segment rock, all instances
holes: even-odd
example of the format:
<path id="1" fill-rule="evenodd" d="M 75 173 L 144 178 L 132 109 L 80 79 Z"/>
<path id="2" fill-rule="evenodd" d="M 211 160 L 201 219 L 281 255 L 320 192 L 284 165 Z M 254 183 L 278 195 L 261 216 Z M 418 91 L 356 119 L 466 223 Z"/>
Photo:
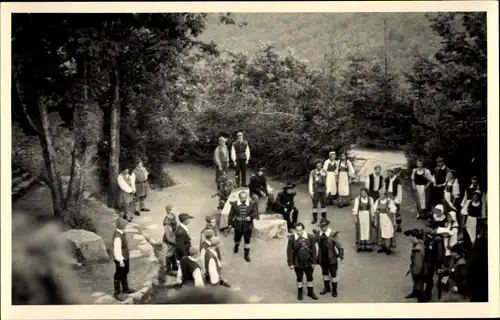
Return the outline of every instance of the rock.
<path id="1" fill-rule="evenodd" d="M 93 292 L 92 295 L 92 297 L 101 297 L 107 294 L 104 293 L 102 292 Z"/>
<path id="2" fill-rule="evenodd" d="M 117 301 L 113 296 L 109 295 L 105 295 L 96 299 L 95 302 L 97 304 L 115 304 Z"/>
<path id="3" fill-rule="evenodd" d="M 76 259 L 80 262 L 84 262 L 78 260 L 82 259 L 85 261 L 110 261 L 103 239 L 95 233 L 81 229 L 74 229 L 62 233 L 62 236 L 67 239 L 70 244 L 70 248 L 72 248 Z"/>
<path id="4" fill-rule="evenodd" d="M 253 236 L 260 239 L 264 240 L 268 240 L 276 238 L 284 238 L 287 234 L 287 225 L 285 220 L 280 218 L 268 218 L 270 219 L 254 220 L 254 229 Z"/>
<path id="5" fill-rule="evenodd" d="M 91 195 L 91 193 L 87 191 L 84 191 L 82 195 L 83 195 L 83 199 L 88 199 Z"/>
<path id="6" fill-rule="evenodd" d="M 152 281 L 152 286 L 156 287 L 159 286 L 159 281 L 156 276 Z"/>
<path id="7" fill-rule="evenodd" d="M 136 292 L 132 294 L 130 294 L 128 298 L 132 298 L 134 302 L 139 302 L 142 298 L 144 294 L 145 293 L 143 293 L 139 291 L 137 292 Z"/>
<path id="8" fill-rule="evenodd" d="M 144 294 L 150 290 L 150 287 L 147 287 L 145 286 L 138 291 L 141 292 L 143 294 Z"/>
<path id="9" fill-rule="evenodd" d="M 143 287 L 146 287 L 151 288 L 152 286 L 152 282 L 151 280 L 147 280 L 149 281 L 145 281 L 143 284 Z"/>
<path id="10" fill-rule="evenodd" d="M 139 258 L 143 256 L 143 253 L 139 250 L 131 250 L 129 251 L 130 259 L 134 259 Z"/>
<path id="11" fill-rule="evenodd" d="M 154 255 L 154 251 L 153 246 L 147 242 L 143 244 L 139 244 L 138 249 L 142 252 L 147 256 L 148 255 Z"/>
<path id="12" fill-rule="evenodd" d="M 156 230 L 159 226 L 157 224 L 154 224 L 146 226 L 146 229 L 151 230 Z"/>
<path id="13" fill-rule="evenodd" d="M 280 214 L 260 214 L 259 217 L 261 220 L 276 219 L 282 219 L 282 215 Z"/>
<path id="14" fill-rule="evenodd" d="M 133 237 L 134 240 L 140 240 L 138 241 L 146 240 L 146 238 L 141 234 L 134 234 Z"/>
<path id="15" fill-rule="evenodd" d="M 121 302 L 121 304 L 134 304 L 134 300 L 133 298 L 129 296 L 128 298 Z"/>
<path id="16" fill-rule="evenodd" d="M 154 245 L 158 245 L 160 243 L 154 239 L 148 239 L 150 244 L 154 246 Z"/>
<path id="17" fill-rule="evenodd" d="M 148 259 L 149 262 L 158 262 L 159 260 L 154 254 L 152 255 L 150 255 Z"/>

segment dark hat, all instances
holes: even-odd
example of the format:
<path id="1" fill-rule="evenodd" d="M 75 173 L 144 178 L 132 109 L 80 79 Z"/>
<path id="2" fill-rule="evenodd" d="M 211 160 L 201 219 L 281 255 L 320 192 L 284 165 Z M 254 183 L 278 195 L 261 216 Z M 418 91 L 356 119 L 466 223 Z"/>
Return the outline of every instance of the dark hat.
<path id="1" fill-rule="evenodd" d="M 215 216 L 207 216 L 206 215 L 205 220 L 207 223 L 210 223 L 217 218 L 213 217 Z"/>
<path id="2" fill-rule="evenodd" d="M 189 219 L 191 219 L 195 218 L 186 213 L 180 213 L 178 216 L 179 221 L 182 223 Z"/>
<path id="3" fill-rule="evenodd" d="M 445 160 L 443 158 L 439 156 L 438 158 L 437 156 L 436 162 L 442 162 Z"/>
<path id="4" fill-rule="evenodd" d="M 319 223 L 319 226 L 322 227 L 326 226 L 330 224 L 330 221 L 328 219 L 324 218 L 322 218 Z"/>
<path id="5" fill-rule="evenodd" d="M 283 189 L 291 189 L 297 186 L 295 185 L 297 184 L 295 184 L 291 182 L 287 182 L 283 187 Z"/>
<path id="6" fill-rule="evenodd" d="M 418 239 L 423 239 L 424 235 L 424 233 L 422 229 L 414 228 L 412 229 L 406 230 L 404 233 L 405 236 L 410 236 L 414 237 Z"/>
<path id="7" fill-rule="evenodd" d="M 265 168 L 264 167 L 260 167 L 259 166 L 258 171 L 260 171 L 264 172 L 265 170 Z"/>
<path id="8" fill-rule="evenodd" d="M 120 217 L 116 219 L 116 228 L 120 230 L 124 230 L 126 226 L 128 223 L 129 222 L 125 219 Z"/>
<path id="9" fill-rule="evenodd" d="M 476 189 L 476 190 L 473 191 L 473 196 L 475 194 L 482 195 L 482 192 L 481 191 Z"/>

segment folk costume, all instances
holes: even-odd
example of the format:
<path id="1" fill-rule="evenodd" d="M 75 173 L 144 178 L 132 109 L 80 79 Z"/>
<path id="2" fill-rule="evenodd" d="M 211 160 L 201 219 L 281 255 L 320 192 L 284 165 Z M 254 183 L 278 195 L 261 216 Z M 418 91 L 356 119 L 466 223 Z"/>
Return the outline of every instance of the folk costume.
<path id="1" fill-rule="evenodd" d="M 277 194 L 276 200 L 274 204 L 274 210 L 278 213 L 282 214 L 284 219 L 287 223 L 287 228 L 290 232 L 295 223 L 297 222 L 299 212 L 295 205 L 294 200 L 296 193 L 294 192 L 290 192 L 289 190 L 294 188 L 296 184 L 289 182 L 284 186 L 282 191 Z"/>
<path id="2" fill-rule="evenodd" d="M 458 241 L 458 223 L 456 218 L 456 214 L 454 211 L 450 211 L 447 215 L 445 221 L 444 227 L 437 228 L 436 233 L 443 237 L 444 253 L 443 261 L 443 265 L 445 268 L 449 268 L 452 258 L 451 249 Z M 440 284 L 440 286 L 447 286 L 449 275 L 444 275 Z"/>
<path id="3" fill-rule="evenodd" d="M 305 273 L 307 284 L 307 296 L 311 297 L 312 299 L 317 300 L 318 298 L 314 292 L 313 275 L 314 268 L 317 258 L 317 253 L 315 243 L 316 239 L 314 235 L 308 233 L 304 231 L 299 234 L 297 233 L 289 236 L 287 248 L 287 264 L 294 269 L 296 277 L 298 291 L 297 296 L 298 301 L 303 299 L 303 279 Z"/>
<path id="4" fill-rule="evenodd" d="M 459 242 L 451 248 L 452 253 L 454 253 L 451 262 L 449 270 L 449 286 L 452 292 L 462 294 L 467 294 L 467 263 L 466 258 L 467 250 L 464 245 L 463 242 Z"/>
<path id="5" fill-rule="evenodd" d="M 466 190 L 465 189 L 463 200 L 462 198 L 461 204 L 460 204 L 462 208 L 467 204 L 465 203 L 469 200 L 472 200 L 474 192 L 475 194 L 477 190 L 478 191 L 480 192 L 480 195 L 482 195 L 482 191 L 477 181 L 475 181 L 468 186 Z"/>
<path id="6" fill-rule="evenodd" d="M 180 259 L 188 255 L 190 249 L 192 245 L 191 236 L 189 231 L 187 227 L 184 223 L 187 219 L 192 219 L 193 217 L 185 213 L 181 213 L 178 218 L 180 223 L 177 228 L 175 233 L 176 239 L 176 259 Z"/>
<path id="7" fill-rule="evenodd" d="M 413 285 L 412 291 L 409 295 L 405 296 L 406 299 L 417 298 L 418 302 L 425 302 L 424 289 L 424 285 L 426 276 L 427 266 L 425 262 L 425 246 L 423 240 L 423 234 L 422 230 L 415 229 L 405 231 L 405 236 L 414 236 L 417 240 L 413 244 L 410 257 L 410 267 L 408 273 L 411 274 Z"/>
<path id="8" fill-rule="evenodd" d="M 327 172 L 326 179 L 326 192 L 328 200 L 337 198 L 337 166 L 338 162 L 335 155 L 336 153 L 333 151 L 329 153 L 329 158 L 324 162 L 323 169 Z"/>
<path id="9" fill-rule="evenodd" d="M 339 240 L 338 232 L 326 227 L 331 223 L 326 219 L 322 219 L 320 222 L 320 229 L 316 234 L 316 239 L 318 246 L 317 260 L 322 272 L 324 284 L 324 289 L 319 293 L 323 295 L 331 291 L 333 297 L 337 297 L 338 293 L 337 289 L 338 285 L 338 279 L 337 275 L 338 267 L 338 259 L 343 260 L 344 256 L 344 250 Z"/>
<path id="10" fill-rule="evenodd" d="M 417 209 L 419 213 L 419 217 L 424 215 L 427 210 L 427 201 L 428 203 L 427 194 L 427 189 L 431 182 L 433 182 L 433 178 L 429 170 L 423 167 L 421 168 L 414 168 L 412 172 L 411 178 L 413 186 L 416 192 L 417 204 Z"/>
<path id="11" fill-rule="evenodd" d="M 179 263 L 179 270 L 177 276 L 177 281 L 181 286 L 196 287 L 204 287 L 204 283 L 202 273 L 200 266 L 198 262 L 198 255 L 199 253 L 197 249 L 192 246 L 189 250 L 188 255 L 182 257 Z"/>
<path id="12" fill-rule="evenodd" d="M 267 197 L 267 203 L 265 213 L 271 213 L 273 202 L 274 204 L 274 197 L 272 188 L 268 185 L 266 176 L 264 174 L 264 168 L 259 168 L 258 173 L 251 175 L 249 183 L 249 193 L 252 200 L 258 205 L 260 198 Z M 260 171 L 263 174 L 259 174 Z M 262 211 L 258 211 L 259 213 Z"/>
<path id="13" fill-rule="evenodd" d="M 390 244 L 391 239 L 394 237 L 395 223 L 395 216 L 397 208 L 393 200 L 387 197 L 385 192 L 381 190 L 380 195 L 381 197 L 375 201 L 373 211 L 375 212 L 374 217 L 374 221 L 377 233 L 383 243 L 377 252 L 384 252 L 388 255 L 391 253 Z"/>
<path id="14" fill-rule="evenodd" d="M 142 164 L 140 161 L 137 167 L 133 170 L 131 175 L 135 185 L 134 202 L 134 210 L 136 215 L 140 215 L 139 211 L 147 212 L 150 210 L 146 207 L 144 202 L 147 197 L 149 187 L 148 180 L 149 174 L 146 168 Z"/>
<path id="15" fill-rule="evenodd" d="M 459 203 L 460 189 L 458 181 L 458 179 L 454 177 L 450 179 L 449 179 L 445 182 L 443 198 L 443 201 L 444 213 L 448 213 L 450 211 L 458 211 L 457 207 Z"/>
<path id="16" fill-rule="evenodd" d="M 178 270 L 176 254 L 176 233 L 177 223 L 175 215 L 167 210 L 163 223 L 164 229 L 163 241 L 164 245 L 165 267 L 165 273 L 170 274 Z"/>
<path id="17" fill-rule="evenodd" d="M 444 192 L 444 187 L 448 170 L 447 166 L 443 162 L 443 158 L 438 157 L 436 161 L 438 164 L 434 170 L 434 181 L 432 191 L 431 202 L 431 206 L 436 206 L 434 205 L 442 204 Z"/>
<path id="18" fill-rule="evenodd" d="M 220 137 L 218 146 L 215 148 L 213 158 L 214 163 L 216 172 L 215 177 L 216 182 L 218 190 L 220 190 L 220 182 L 222 173 L 227 173 L 229 166 L 229 162 L 230 158 L 228 149 L 226 145 L 226 140 L 224 137 Z"/>
<path id="19" fill-rule="evenodd" d="M 213 233 L 213 237 L 219 237 L 219 231 L 216 225 L 215 223 L 214 225 L 215 218 L 211 216 L 207 216 L 205 219 L 206 223 L 205 227 L 203 229 L 200 233 L 200 252 L 201 254 L 202 246 L 203 242 L 207 239 L 206 236 L 209 232 Z M 219 259 L 221 259 L 221 255 L 219 246 L 215 250 L 217 251 Z"/>
<path id="20" fill-rule="evenodd" d="M 365 186 L 368 191 L 368 196 L 372 198 L 375 202 L 379 197 L 379 190 L 383 189 L 384 185 L 384 177 L 380 174 L 378 175 L 374 173 L 368 174 L 368 178 L 365 183 Z"/>
<path id="21" fill-rule="evenodd" d="M 133 204 L 134 200 L 135 186 L 134 176 L 130 175 L 126 168 L 117 176 L 117 183 L 119 188 L 118 205 L 119 209 L 125 212 L 126 215 L 130 215 L 134 211 Z"/>
<path id="22" fill-rule="evenodd" d="M 351 199 L 351 190 L 350 179 L 354 176 L 355 172 L 350 160 L 346 159 L 342 160 L 342 159 L 338 161 L 337 169 L 338 185 L 338 204 L 340 208 L 349 204 Z"/>
<path id="23" fill-rule="evenodd" d="M 473 245 L 475 241 L 479 230 L 478 219 L 482 218 L 483 209 L 483 205 L 480 199 L 481 195 L 481 191 L 477 190 L 475 192 L 476 196 L 471 200 L 467 200 L 465 204 L 462 209 L 461 213 L 465 229 Z"/>
<path id="24" fill-rule="evenodd" d="M 235 172 L 236 184 L 237 187 L 244 186 L 242 187 L 247 187 L 247 183 L 246 179 L 247 169 L 248 162 L 250 158 L 250 151 L 249 146 L 247 141 L 239 138 L 244 136 L 240 131 L 237 135 L 238 136 L 238 140 L 232 143 L 231 150 L 231 158 L 234 163 L 236 168 Z"/>
<path id="25" fill-rule="evenodd" d="M 119 299 L 118 297 L 120 293 L 133 293 L 134 291 L 129 288 L 128 283 L 128 275 L 130 268 L 129 259 L 130 257 L 128 243 L 124 230 L 129 221 L 119 217 L 116 221 L 116 228 L 113 235 L 113 253 L 115 265 L 114 284 L 114 294 L 115 298 Z"/>
<path id="26" fill-rule="evenodd" d="M 222 275 L 222 264 L 218 253 L 217 248 L 219 248 L 219 238 L 212 238 L 208 247 L 202 256 L 202 260 L 204 265 L 204 269 L 205 283 L 213 286 L 217 286 L 221 285 L 227 287 L 231 287 L 227 282 L 223 280 Z"/>
<path id="27" fill-rule="evenodd" d="M 402 216 L 400 211 L 403 193 L 402 183 L 397 175 L 391 175 L 385 179 L 384 184 L 385 189 L 387 192 L 387 196 L 393 200 L 395 204 L 397 209 L 396 214 L 396 232 L 401 232 L 402 230 L 401 223 L 402 225 Z M 395 247 L 395 237 L 391 243 L 391 247 Z"/>
<path id="28" fill-rule="evenodd" d="M 253 220 L 259 217 L 256 203 L 248 199 L 243 203 L 239 198 L 236 202 L 232 202 L 228 220 L 231 227 L 234 228 L 234 246 L 233 253 L 238 253 L 241 240 L 243 237 L 244 245 L 244 257 L 247 262 L 251 261 L 249 254 L 250 252 L 250 246 L 253 227 Z"/>
<path id="29" fill-rule="evenodd" d="M 327 174 L 325 170 L 316 168 L 310 172 L 309 179 L 309 192 L 311 196 L 312 200 L 312 216 L 313 218 L 311 223 L 313 224 L 317 223 L 318 219 L 318 211 L 321 211 L 321 217 L 326 218 L 326 176 Z"/>
<path id="30" fill-rule="evenodd" d="M 365 197 L 359 196 L 355 198 L 352 213 L 354 215 L 355 219 L 356 228 L 358 228 L 359 232 L 357 240 L 357 245 L 356 252 L 367 251 L 372 251 L 372 242 L 378 239 L 373 239 L 376 235 L 372 230 L 372 218 L 374 215 L 374 202 L 372 198 L 368 196 Z"/>

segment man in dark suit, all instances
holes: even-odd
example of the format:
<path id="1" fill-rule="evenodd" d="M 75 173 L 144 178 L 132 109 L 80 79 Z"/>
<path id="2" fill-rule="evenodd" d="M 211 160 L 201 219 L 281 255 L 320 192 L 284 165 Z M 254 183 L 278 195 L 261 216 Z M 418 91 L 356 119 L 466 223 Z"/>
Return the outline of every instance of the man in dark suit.
<path id="1" fill-rule="evenodd" d="M 188 256 L 189 250 L 191 246 L 191 239 L 189 231 L 187 227 L 193 218 L 193 217 L 186 213 L 180 213 L 178 217 L 180 223 L 177 228 L 175 233 L 176 239 L 176 256 L 179 261 L 182 257 Z"/>
<path id="2" fill-rule="evenodd" d="M 251 261 L 249 256 L 251 239 L 253 228 L 253 220 L 258 218 L 258 213 L 257 204 L 249 199 L 246 192 L 243 191 L 239 193 L 239 198 L 236 202 L 231 202 L 231 208 L 229 213 L 228 222 L 230 227 L 234 228 L 234 254 L 238 253 L 241 240 L 242 237 L 244 241 L 244 257 L 247 262 Z"/>

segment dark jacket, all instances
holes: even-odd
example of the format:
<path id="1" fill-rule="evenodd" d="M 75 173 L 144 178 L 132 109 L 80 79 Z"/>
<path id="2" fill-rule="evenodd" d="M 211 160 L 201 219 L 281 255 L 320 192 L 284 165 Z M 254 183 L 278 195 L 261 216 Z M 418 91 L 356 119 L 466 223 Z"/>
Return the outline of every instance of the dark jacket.
<path id="1" fill-rule="evenodd" d="M 191 247 L 191 238 L 187 232 L 183 227 L 179 225 L 176 230 L 175 234 L 176 238 L 176 256 L 179 261 L 182 257 L 183 257 L 187 256 L 189 252 L 189 248 Z"/>
<path id="2" fill-rule="evenodd" d="M 278 193 L 274 204 L 277 210 L 277 211 L 282 212 L 285 208 L 289 210 L 289 211 L 295 207 L 294 198 L 296 194 L 297 193 L 287 193 L 286 191 L 282 191 Z"/>
<path id="3" fill-rule="evenodd" d="M 246 212 L 242 212 L 239 201 L 231 202 L 231 208 L 229 213 L 228 222 L 230 226 L 239 231 L 247 231 L 253 229 L 253 220 L 258 218 L 258 209 L 256 203 L 248 199 L 247 201 Z M 247 216 L 251 220 L 246 221 Z"/>
<path id="4" fill-rule="evenodd" d="M 410 261 L 411 261 L 410 268 L 410 272 L 413 278 L 422 278 L 426 275 L 425 252 L 425 247 L 423 242 L 419 241 L 412 246 Z"/>
<path id="5" fill-rule="evenodd" d="M 344 250 L 339 240 L 338 236 L 338 232 L 329 229 L 326 233 L 327 237 L 324 241 L 322 238 L 323 231 L 319 230 L 319 231 L 315 233 L 316 239 L 318 243 L 318 248 L 317 261 L 319 265 L 325 266 L 334 264 L 338 263 L 338 258 L 343 259 L 344 254 Z M 324 259 L 323 250 L 326 250 L 328 258 L 327 260 Z"/>
<path id="6" fill-rule="evenodd" d="M 264 194 L 267 194 L 267 180 L 265 176 L 264 175 L 260 176 L 256 174 L 252 174 L 249 181 L 249 188 L 250 194 L 256 194 L 259 196 L 261 196 L 260 192 L 264 192 Z"/>
<path id="7" fill-rule="evenodd" d="M 317 260 L 317 253 L 315 244 L 316 240 L 315 236 L 306 232 L 307 238 L 298 237 L 296 234 L 289 236 L 287 248 L 287 262 L 289 266 L 293 266 L 296 268 L 308 268 L 315 264 Z M 300 259 L 301 250 L 307 251 L 308 259 L 307 263 Z"/>
<path id="8" fill-rule="evenodd" d="M 468 289 L 471 298 L 471 302 L 488 302 L 488 247 L 487 236 L 480 236 L 474 243 L 472 249 L 468 252 L 467 261 L 468 264 L 467 269 L 467 283 L 471 284 Z"/>

